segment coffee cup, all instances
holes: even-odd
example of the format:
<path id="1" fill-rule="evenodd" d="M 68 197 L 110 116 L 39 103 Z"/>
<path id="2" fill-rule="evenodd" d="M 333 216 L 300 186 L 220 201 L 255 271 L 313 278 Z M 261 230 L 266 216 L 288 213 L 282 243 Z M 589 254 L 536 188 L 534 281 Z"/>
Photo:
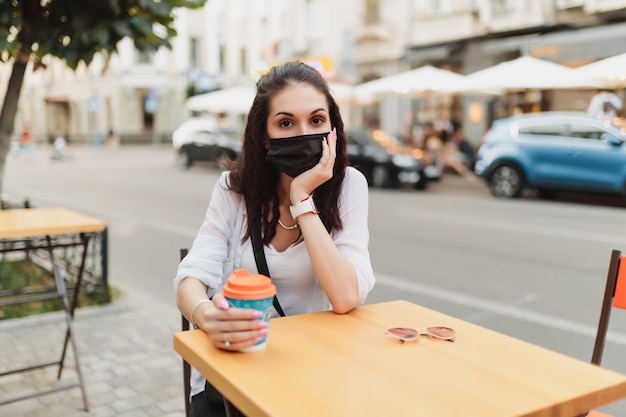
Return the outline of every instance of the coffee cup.
<path id="1" fill-rule="evenodd" d="M 250 274 L 246 269 L 236 269 L 228 279 L 223 289 L 223 294 L 231 307 L 252 309 L 263 312 L 263 315 L 257 319 L 268 322 L 276 290 L 270 278 L 260 274 Z M 266 333 L 256 344 L 248 348 L 241 350 L 247 352 L 261 350 L 265 348 L 267 337 Z"/>

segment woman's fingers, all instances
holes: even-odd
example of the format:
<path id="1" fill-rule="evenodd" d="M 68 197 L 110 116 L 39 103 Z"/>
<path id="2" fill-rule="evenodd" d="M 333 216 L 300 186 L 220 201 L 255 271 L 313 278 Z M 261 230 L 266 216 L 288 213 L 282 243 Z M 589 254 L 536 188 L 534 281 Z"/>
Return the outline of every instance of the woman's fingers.
<path id="1" fill-rule="evenodd" d="M 211 303 L 201 311 L 202 318 L 201 327 L 207 334 L 215 346 L 222 349 L 233 350 L 240 350 L 253 345 L 260 340 L 267 332 L 267 322 L 258 319 L 264 314 L 258 310 L 236 308 L 230 307 L 224 296 L 221 293 L 214 296 Z"/>
<path id="2" fill-rule="evenodd" d="M 254 330 L 240 331 L 226 331 L 210 333 L 209 336 L 216 347 L 229 350 L 240 350 L 253 345 L 260 341 L 268 332 L 268 328 L 266 323 L 261 321 L 256 321 L 260 324 Z"/>
<path id="3" fill-rule="evenodd" d="M 328 142 L 330 154 L 330 156 L 334 164 L 334 161 L 336 157 L 336 149 L 337 137 L 336 128 L 333 128 L 329 135 L 328 136 Z"/>
<path id="4" fill-rule="evenodd" d="M 335 159 L 336 159 L 336 145 L 337 139 L 336 132 L 336 128 L 333 128 L 329 134 L 322 141 L 322 155 L 319 163 L 332 173 Z"/>

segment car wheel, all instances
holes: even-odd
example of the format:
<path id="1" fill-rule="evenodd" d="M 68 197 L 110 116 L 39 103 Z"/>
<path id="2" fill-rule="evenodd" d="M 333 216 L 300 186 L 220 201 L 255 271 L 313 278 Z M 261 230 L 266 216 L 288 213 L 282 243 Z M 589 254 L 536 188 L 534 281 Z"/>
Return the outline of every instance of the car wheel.
<path id="1" fill-rule="evenodd" d="M 180 150 L 178 154 L 178 163 L 181 168 L 185 169 L 189 169 L 191 165 L 191 160 L 188 153 L 184 150 Z"/>
<path id="2" fill-rule="evenodd" d="M 372 173 L 372 186 L 379 188 L 384 188 L 389 187 L 390 183 L 390 175 L 388 169 L 380 165 L 378 165 L 373 168 Z"/>
<path id="3" fill-rule="evenodd" d="M 427 180 L 426 177 L 423 172 L 418 172 L 419 178 L 417 182 L 416 182 L 414 186 L 416 190 L 423 190 L 426 188 L 426 184 Z"/>
<path id="4" fill-rule="evenodd" d="M 492 194 L 497 197 L 508 198 L 514 198 L 519 197 L 524 186 L 524 180 L 523 175 L 520 169 L 512 165 L 501 165 L 494 169 L 494 170 L 490 176 L 489 183 Z"/>

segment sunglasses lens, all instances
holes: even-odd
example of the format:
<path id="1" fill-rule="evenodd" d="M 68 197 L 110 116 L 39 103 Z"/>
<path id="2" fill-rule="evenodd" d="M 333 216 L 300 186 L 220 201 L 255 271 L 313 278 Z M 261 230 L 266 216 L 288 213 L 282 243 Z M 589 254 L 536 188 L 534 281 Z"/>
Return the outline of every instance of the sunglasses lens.
<path id="1" fill-rule="evenodd" d="M 430 335 L 437 338 L 449 340 L 454 338 L 456 333 L 454 329 L 448 327 L 440 326 L 433 326 L 426 329 Z"/>
<path id="2" fill-rule="evenodd" d="M 387 333 L 401 340 L 406 341 L 415 339 L 420 335 L 416 329 L 408 328 L 387 328 Z"/>

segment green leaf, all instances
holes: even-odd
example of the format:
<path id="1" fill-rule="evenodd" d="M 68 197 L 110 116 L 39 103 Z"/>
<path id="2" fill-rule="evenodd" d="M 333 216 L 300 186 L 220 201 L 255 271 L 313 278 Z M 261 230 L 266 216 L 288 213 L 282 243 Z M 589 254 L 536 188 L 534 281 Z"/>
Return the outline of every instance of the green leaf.
<path id="1" fill-rule="evenodd" d="M 137 16 L 132 22 L 131 20 L 131 25 L 135 27 L 141 34 L 147 35 L 151 33 L 152 33 L 152 24 L 146 17 L 142 16 Z"/>
<path id="2" fill-rule="evenodd" d="M 121 37 L 132 36 L 133 32 L 131 28 L 128 20 L 117 20 L 112 23 L 112 29 Z"/>
<path id="3" fill-rule="evenodd" d="M 174 25 L 174 9 L 183 7 L 196 8 L 204 6 L 206 0 L 57 0 L 44 1 L 31 0 L 31 12 L 22 15 L 27 0 L 0 0 L 0 61 L 9 59 L 16 50 L 17 44 L 15 33 L 19 33 L 26 45 L 37 45 L 36 56 L 40 58 L 51 55 L 64 60 L 70 68 L 75 69 L 81 61 L 89 64 L 97 52 L 115 52 L 118 42 L 125 37 L 132 39 L 139 49 L 145 51 L 154 51 L 162 47 L 171 48 L 170 40 L 176 36 Z M 159 30 L 159 36 L 154 30 Z M 29 38 L 23 38 L 26 33 Z"/>

